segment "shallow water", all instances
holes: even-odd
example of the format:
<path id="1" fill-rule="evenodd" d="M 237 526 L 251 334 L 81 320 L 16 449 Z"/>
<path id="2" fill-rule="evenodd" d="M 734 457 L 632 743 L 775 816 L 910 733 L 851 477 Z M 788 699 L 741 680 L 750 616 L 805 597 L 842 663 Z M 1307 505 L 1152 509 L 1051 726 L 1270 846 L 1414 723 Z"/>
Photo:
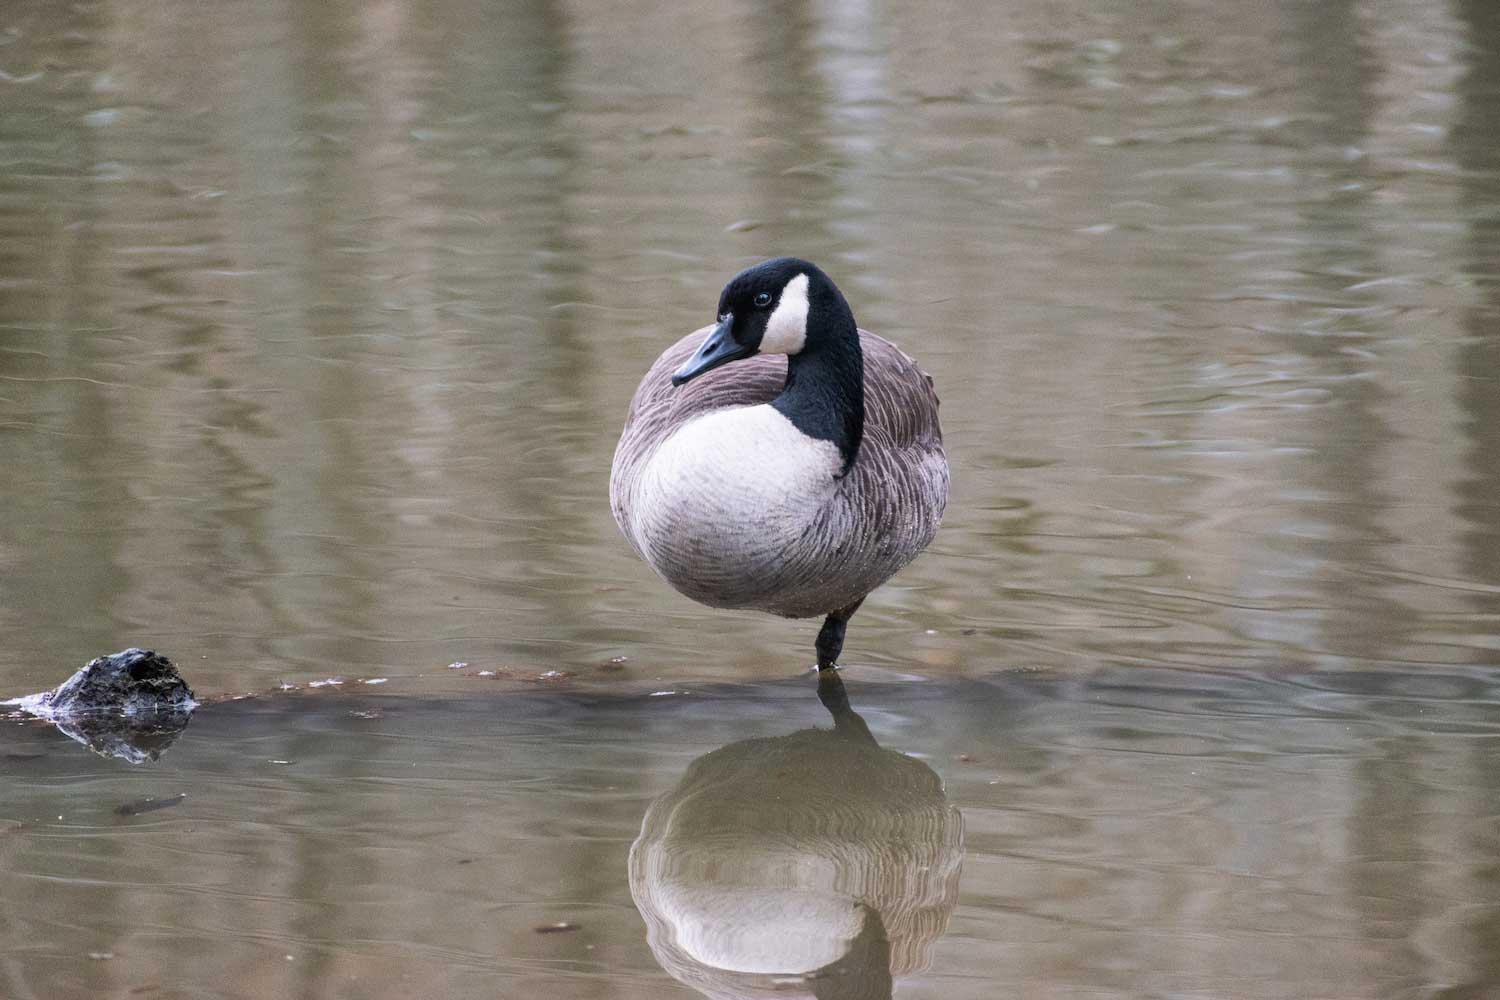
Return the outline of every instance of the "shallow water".
<path id="1" fill-rule="evenodd" d="M 860 916 L 881 915 L 900 997 L 1088 996 L 1461 997 L 1488 995 L 1500 974 L 1496 804 L 1500 786 L 1500 689 L 1489 671 L 1202 673 L 1126 666 L 1085 675 L 1027 672 L 927 683 L 850 683 L 850 696 L 872 739 L 839 741 L 808 680 L 700 687 L 672 694 L 489 689 L 464 698 L 306 692 L 205 707 L 158 765 L 132 768 L 89 756 L 49 729 L 15 728 L 5 742 L 8 793 L 0 839 L 0 985 L 5 996 L 315 997 L 498 996 L 598 997 L 891 996 L 888 972 L 859 943 Z M 181 803 L 125 816 L 120 807 L 179 796 Z M 765 974 L 767 950 L 785 960 L 777 974 Z"/>
<path id="2" fill-rule="evenodd" d="M 652 577 L 618 537 L 605 498 L 610 454 L 634 383 L 662 348 L 710 317 L 723 279 L 753 259 L 790 251 L 822 263 L 866 326 L 902 344 L 933 374 L 941 396 L 955 492 L 938 542 L 854 618 L 844 656 L 857 703 L 883 746 L 923 754 L 967 829 L 956 910 L 901 996 L 1480 996 L 1500 989 L 1493 734 L 1500 600 L 1500 11 L 1490 0 L 1206 2 L 618 3 L 235 5 L 11 0 L 0 8 L 0 668 L 0 699 L 50 688 L 92 656 L 137 644 L 170 654 L 202 696 L 299 686 L 283 699 L 207 706 L 159 762 L 130 768 L 26 724 L 0 739 L 1 995 L 55 997 L 154 986 L 164 995 L 647 995 L 669 988 L 630 897 L 625 856 L 649 804 L 705 752 L 736 740 L 782 736 L 821 717 L 805 676 L 816 626 L 692 606 Z M 113 808 L 181 791 L 183 803 L 127 817 Z"/>

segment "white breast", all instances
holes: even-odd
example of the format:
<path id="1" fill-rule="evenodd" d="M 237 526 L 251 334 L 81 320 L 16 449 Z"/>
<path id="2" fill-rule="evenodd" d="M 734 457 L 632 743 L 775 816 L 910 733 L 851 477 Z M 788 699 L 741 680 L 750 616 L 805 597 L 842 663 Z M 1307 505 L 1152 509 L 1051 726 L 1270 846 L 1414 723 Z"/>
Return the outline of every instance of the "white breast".
<path id="1" fill-rule="evenodd" d="M 842 462 L 836 445 L 804 435 L 784 416 L 768 404 L 715 411 L 687 423 L 662 443 L 641 473 L 635 508 L 635 535 L 648 562 L 677 588 L 706 603 L 733 605 L 773 582 L 786 558 L 786 552 L 814 522 L 834 492 Z"/>

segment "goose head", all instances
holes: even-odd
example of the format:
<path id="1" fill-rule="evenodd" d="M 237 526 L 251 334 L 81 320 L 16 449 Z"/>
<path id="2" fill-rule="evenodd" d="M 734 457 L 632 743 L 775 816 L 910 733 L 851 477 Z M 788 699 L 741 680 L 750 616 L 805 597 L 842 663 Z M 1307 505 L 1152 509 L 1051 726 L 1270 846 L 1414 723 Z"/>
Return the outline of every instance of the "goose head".
<path id="1" fill-rule="evenodd" d="M 853 338 L 857 346 L 857 331 L 848 304 L 832 281 L 813 264 L 796 258 L 779 257 L 751 266 L 731 278 L 720 294 L 716 324 L 695 354 L 671 376 L 676 387 L 723 365 L 759 354 L 783 354 L 793 358 L 818 351 L 828 341 Z"/>

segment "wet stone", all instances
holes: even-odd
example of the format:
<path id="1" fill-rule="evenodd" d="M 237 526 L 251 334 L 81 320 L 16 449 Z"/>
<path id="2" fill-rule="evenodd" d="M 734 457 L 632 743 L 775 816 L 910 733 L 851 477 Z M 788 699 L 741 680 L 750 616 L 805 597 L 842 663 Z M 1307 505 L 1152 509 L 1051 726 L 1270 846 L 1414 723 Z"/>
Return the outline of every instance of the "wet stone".
<path id="1" fill-rule="evenodd" d="M 56 688 L 44 701 L 53 715 L 66 717 L 84 713 L 117 712 L 126 716 L 166 712 L 189 712 L 195 704 L 191 690 L 171 660 L 151 650 L 130 648 L 123 651 L 94 659 Z"/>

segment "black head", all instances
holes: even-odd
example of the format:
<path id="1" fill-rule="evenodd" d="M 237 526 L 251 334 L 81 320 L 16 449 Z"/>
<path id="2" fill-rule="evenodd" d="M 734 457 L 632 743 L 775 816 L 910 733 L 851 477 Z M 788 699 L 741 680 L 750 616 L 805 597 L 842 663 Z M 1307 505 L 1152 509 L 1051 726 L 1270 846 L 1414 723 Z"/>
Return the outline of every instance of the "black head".
<path id="1" fill-rule="evenodd" d="M 778 257 L 752 266 L 735 275 L 721 291 L 717 314 L 718 323 L 696 354 L 672 376 L 673 385 L 680 385 L 716 367 L 760 353 L 796 355 L 816 346 L 821 332 L 821 323 L 809 324 L 809 316 L 822 317 L 826 312 L 847 319 L 847 329 L 854 330 L 853 318 L 841 294 L 831 280 L 813 264 L 796 258 Z"/>

